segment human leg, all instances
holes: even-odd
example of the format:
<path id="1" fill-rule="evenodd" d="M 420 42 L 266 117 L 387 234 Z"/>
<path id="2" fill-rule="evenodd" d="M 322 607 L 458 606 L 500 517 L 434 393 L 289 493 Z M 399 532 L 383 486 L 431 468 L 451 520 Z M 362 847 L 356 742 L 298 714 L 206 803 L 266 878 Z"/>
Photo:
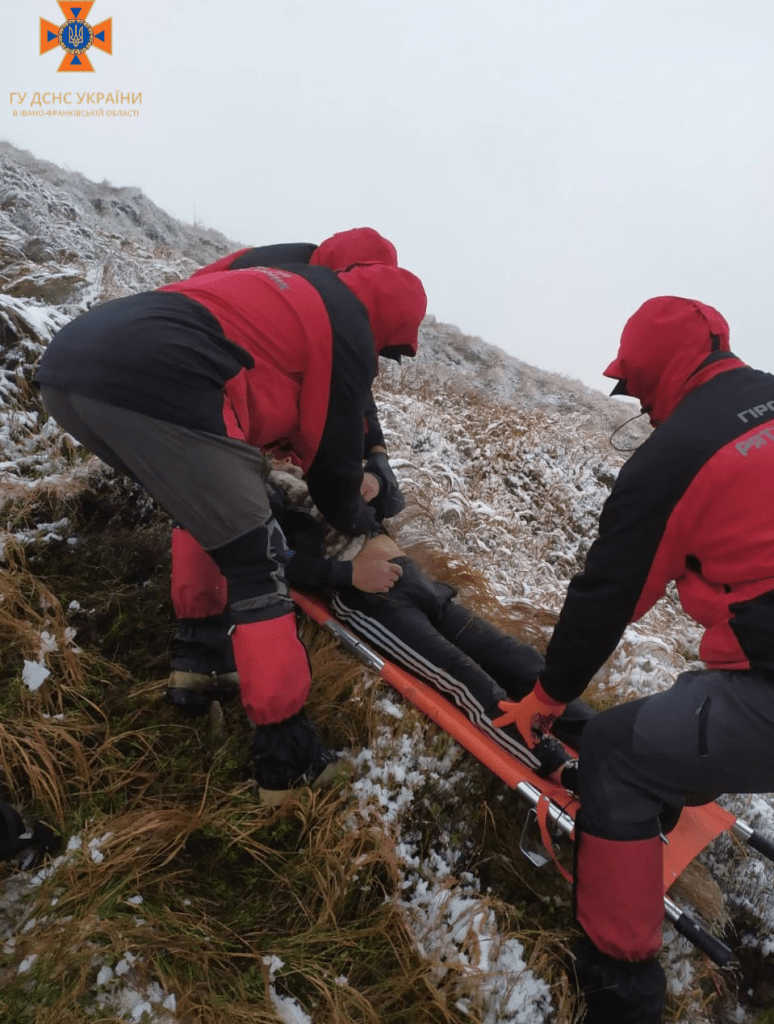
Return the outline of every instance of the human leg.
<path id="1" fill-rule="evenodd" d="M 544 659 L 536 649 L 516 639 L 475 614 L 454 599 L 448 599 L 441 607 L 437 628 L 446 638 L 467 655 L 506 691 L 509 699 L 519 701 L 531 691 L 544 665 Z M 595 713 L 583 700 L 571 701 L 562 716 L 555 722 L 552 732 L 560 741 L 576 749 L 585 726 Z"/>
<path id="2" fill-rule="evenodd" d="M 474 661 L 506 691 L 511 700 L 519 700 L 530 692 L 544 664 L 543 656 L 534 648 L 516 639 L 475 614 L 456 600 L 450 599 L 442 603 L 437 626 L 439 632 Z"/>
<path id="3" fill-rule="evenodd" d="M 663 915 L 662 847 L 658 814 L 663 801 L 627 784 L 623 762 L 633 746 L 633 727 L 645 699 L 609 709 L 588 725 L 580 745 L 579 784 L 581 808 L 576 817 L 575 844 L 574 901 L 576 917 L 585 935 L 574 951 L 577 982 L 586 999 L 588 1024 L 606 1024 L 613 1020 L 636 1024 L 660 1024 L 665 992 L 665 978 L 655 956 L 660 946 Z"/>
<path id="4" fill-rule="evenodd" d="M 198 431 L 77 395 L 69 395 L 73 408 L 89 433 L 98 439 L 197 541 L 197 548 L 203 548 L 226 580 L 233 632 L 232 638 L 243 706 L 255 726 L 254 751 L 266 727 L 285 723 L 286 743 L 291 745 L 309 730 L 294 727 L 308 694 L 311 680 L 308 658 L 297 634 L 295 615 L 282 568 L 272 552 L 273 521 L 264 482 L 266 463 L 260 452 L 235 438 Z M 305 742 L 287 773 L 288 786 L 314 768 L 305 758 L 310 745 Z M 272 746 L 276 748 L 282 728 L 272 730 Z M 209 597 L 212 602 L 222 592 L 218 585 Z"/>
<path id="5" fill-rule="evenodd" d="M 682 674 L 670 690 L 613 708 L 597 716 L 586 728 L 580 747 L 579 794 L 582 808 L 576 819 L 575 905 L 577 918 L 587 937 L 579 952 L 578 978 L 589 1004 L 589 1024 L 615 1019 L 645 1024 L 660 1021 L 664 984 L 656 985 L 660 969 L 653 959 L 660 945 L 663 908 L 661 814 L 665 807 L 708 802 L 724 792 L 769 792 L 774 786 L 774 770 L 769 753 L 774 739 L 774 683 L 750 672 L 705 671 Z"/>
<path id="6" fill-rule="evenodd" d="M 275 559 L 276 542 L 272 538 L 277 525 L 272 521 L 209 553 L 228 581 L 230 617 L 233 623 L 232 641 L 243 706 L 255 727 L 251 747 L 252 768 L 262 803 L 275 804 L 282 801 L 293 787 L 307 784 L 315 788 L 332 782 L 343 774 L 338 755 L 324 746 L 317 731 L 303 710 L 310 689 L 311 672 L 307 653 L 298 637 L 296 616 L 280 562 Z"/>
<path id="7" fill-rule="evenodd" d="M 171 671 L 167 689 L 167 699 L 174 705 L 199 710 L 206 709 L 213 700 L 229 698 L 239 691 L 239 680 L 235 665 L 227 609 L 227 583 L 216 563 L 189 532 L 179 526 L 172 529 L 171 560 L 171 596 L 177 622 L 176 631 L 170 645 Z"/>
<path id="8" fill-rule="evenodd" d="M 131 476 L 132 474 L 105 440 L 89 426 L 83 415 L 76 409 L 74 403 L 80 398 L 64 390 L 41 384 L 41 396 L 46 411 L 62 428 L 86 448 L 117 471 Z"/>
<path id="9" fill-rule="evenodd" d="M 332 608 L 340 619 L 391 660 L 426 682 L 453 702 L 479 728 L 521 761 L 540 774 L 550 774 L 568 760 L 564 750 L 548 738 L 539 750 L 529 750 L 514 727 L 497 728 L 491 723 L 501 715 L 499 702 L 507 699 L 507 693 L 468 655 L 439 632 L 434 623 L 438 620 L 441 602 L 450 590 L 440 585 L 435 598 L 432 586 L 408 559 L 400 559 L 405 573 L 388 594 L 366 594 L 350 588 L 333 596 Z"/>

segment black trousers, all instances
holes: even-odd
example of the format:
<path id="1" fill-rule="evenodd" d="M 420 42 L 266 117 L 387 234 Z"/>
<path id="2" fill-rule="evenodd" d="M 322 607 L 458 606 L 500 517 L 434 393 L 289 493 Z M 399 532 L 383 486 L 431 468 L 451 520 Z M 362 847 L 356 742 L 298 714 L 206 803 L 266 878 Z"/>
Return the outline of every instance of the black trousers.
<path id="1" fill-rule="evenodd" d="M 545 661 L 539 652 L 480 618 L 455 600 L 454 587 L 430 580 L 409 557 L 394 559 L 403 567 L 403 576 L 387 594 L 367 594 L 350 587 L 333 595 L 331 605 L 338 618 L 380 652 L 451 699 L 472 721 L 503 745 L 508 746 L 506 733 L 490 724 L 499 714 L 499 700 L 519 700 L 530 692 Z M 577 748 L 583 728 L 594 713 L 581 701 L 574 701 L 554 727 L 554 734 L 564 742 Z"/>
<path id="2" fill-rule="evenodd" d="M 584 734 L 580 752 L 579 788 L 585 824 L 593 834 L 619 840 L 636 839 L 652 834 L 653 824 L 665 805 L 676 807 L 709 803 L 724 793 L 774 792 L 774 679 L 751 671 L 700 670 L 680 674 L 671 689 L 620 705 L 599 714 Z"/>

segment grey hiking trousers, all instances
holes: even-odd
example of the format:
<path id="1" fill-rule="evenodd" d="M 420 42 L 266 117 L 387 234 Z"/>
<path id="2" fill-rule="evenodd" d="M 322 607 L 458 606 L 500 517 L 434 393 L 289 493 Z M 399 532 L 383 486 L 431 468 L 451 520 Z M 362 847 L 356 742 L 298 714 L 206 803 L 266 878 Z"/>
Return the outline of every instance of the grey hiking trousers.
<path id="1" fill-rule="evenodd" d="M 110 466 L 134 479 L 147 489 L 180 525 L 191 532 L 204 549 L 210 551 L 232 542 L 272 519 L 265 483 L 269 469 L 268 462 L 260 451 L 241 440 L 193 429 L 84 396 L 41 384 L 41 393 L 46 410 L 64 429 Z"/>
<path id="2" fill-rule="evenodd" d="M 712 669 L 682 673 L 669 690 L 611 708 L 587 723 L 580 744 L 578 782 L 584 828 L 596 835 L 615 840 L 635 840 L 652 833 L 652 824 L 664 808 L 706 804 L 722 794 L 774 792 L 774 678 L 751 671 L 725 671 Z"/>

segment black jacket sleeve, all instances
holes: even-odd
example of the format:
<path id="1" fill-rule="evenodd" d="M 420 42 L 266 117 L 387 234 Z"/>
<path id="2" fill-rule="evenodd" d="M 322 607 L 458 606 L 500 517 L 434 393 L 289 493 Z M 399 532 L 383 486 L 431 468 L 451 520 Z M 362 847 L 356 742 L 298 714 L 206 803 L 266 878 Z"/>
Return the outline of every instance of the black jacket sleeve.
<path id="1" fill-rule="evenodd" d="M 386 449 L 384 435 L 379 420 L 375 401 L 372 392 L 369 391 L 368 399 L 366 404 L 365 413 L 365 430 L 363 456 L 367 458 L 375 447 L 382 447 Z"/>
<path id="2" fill-rule="evenodd" d="M 639 602 L 676 499 L 675 489 L 670 484 L 671 473 L 663 464 L 656 438 L 653 434 L 622 469 L 600 515 L 598 536 L 589 550 L 584 568 L 570 583 L 562 610 L 546 653 L 546 664 L 540 678 L 544 689 L 552 698 L 566 703 L 579 696 L 616 647 Z"/>
<path id="3" fill-rule="evenodd" d="M 546 653 L 546 666 L 540 677 L 544 688 L 552 698 L 565 702 L 579 696 L 616 647 L 628 623 L 652 606 L 663 593 L 668 582 L 684 569 L 687 552 L 668 530 L 672 516 L 694 479 L 710 457 L 739 433 L 740 425 L 735 406 L 727 402 L 732 414 L 726 415 L 720 396 L 732 373 L 720 376 L 691 392 L 625 464 L 603 508 L 599 523 L 599 534 L 588 553 L 584 570 L 571 581 L 560 617 Z"/>
<path id="4" fill-rule="evenodd" d="M 299 552 L 293 552 L 284 567 L 287 581 L 293 587 L 304 590 L 337 590 L 352 585 L 352 563 L 348 561 L 310 555 Z"/>
<path id="5" fill-rule="evenodd" d="M 349 561 L 325 557 L 323 553 L 324 537 L 324 526 L 312 516 L 308 509 L 291 504 L 280 486 L 270 480 L 267 485 L 270 506 L 279 529 L 275 531 L 273 545 L 274 554 L 283 565 L 286 579 L 291 586 L 306 590 L 332 590 L 350 586 L 352 579 L 352 565 Z"/>
<path id="6" fill-rule="evenodd" d="M 318 450 L 306 474 L 310 495 L 325 519 L 337 529 L 351 536 L 380 532 L 374 510 L 363 501 L 360 491 L 363 478 L 363 439 L 365 411 L 376 370 L 375 345 L 366 309 L 333 272 L 321 267 L 309 267 L 293 264 L 287 268 L 310 282 L 320 294 L 330 319 L 332 332 L 332 362 L 327 415 Z"/>

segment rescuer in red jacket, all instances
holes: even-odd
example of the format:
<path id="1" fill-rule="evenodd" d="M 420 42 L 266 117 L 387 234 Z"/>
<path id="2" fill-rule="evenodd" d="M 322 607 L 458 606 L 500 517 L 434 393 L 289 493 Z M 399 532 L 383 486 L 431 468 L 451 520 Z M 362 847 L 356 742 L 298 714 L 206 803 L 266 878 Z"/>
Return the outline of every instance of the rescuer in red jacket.
<path id="1" fill-rule="evenodd" d="M 613 393 L 637 397 L 656 430 L 624 465 L 600 516 L 598 537 L 589 551 L 584 570 L 572 580 L 536 686 L 530 695 L 512 707 L 512 722 L 532 742 L 580 694 L 617 645 L 627 624 L 645 614 L 674 580 L 684 610 L 705 628 L 699 654 L 706 668 L 680 674 L 671 689 L 606 710 L 587 725 L 580 746 L 578 785 L 581 808 L 576 821 L 575 907 L 585 937 L 576 952 L 576 973 L 588 1005 L 587 1024 L 658 1024 L 666 990 L 663 971 L 654 957 L 660 946 L 663 912 L 661 818 L 666 809 L 708 803 L 724 793 L 774 792 L 774 486 L 774 375 L 751 368 L 730 352 L 728 323 L 714 308 L 686 298 L 660 297 L 647 301 L 625 324 L 617 357 L 604 372 L 618 381 Z"/>
<path id="2" fill-rule="evenodd" d="M 278 267 L 294 263 L 325 267 L 335 271 L 343 270 L 356 263 L 371 262 L 398 267 L 397 251 L 392 243 L 373 228 L 363 227 L 338 232 L 316 245 L 309 243 L 284 243 L 240 249 L 193 273 L 192 277 L 230 269 L 242 269 L 255 266 Z M 387 448 L 372 394 L 365 409 L 364 458 L 366 462 L 366 500 L 375 507 L 378 519 L 390 518 L 405 508 L 405 501 L 389 464 Z"/>
<path id="3" fill-rule="evenodd" d="M 137 479 L 210 556 L 227 583 L 233 645 L 243 705 L 255 728 L 252 755 L 256 779 L 269 798 L 299 782 L 322 781 L 334 756 L 325 750 L 303 710 L 310 686 L 309 660 L 296 632 L 296 620 L 281 565 L 272 553 L 273 521 L 264 482 L 269 470 L 263 451 L 290 452 L 305 472 L 315 503 L 329 521 L 350 535 L 378 530 L 374 511 L 362 500 L 363 417 L 379 355 L 414 355 L 427 301 L 420 280 L 404 269 L 366 262 L 337 273 L 321 267 L 293 265 L 294 271 L 256 267 L 204 275 L 94 307 L 59 331 L 45 351 L 36 378 L 49 413 L 70 433 L 109 464 Z"/>
<path id="4" fill-rule="evenodd" d="M 206 710 L 214 699 L 228 699 L 239 692 L 239 681 L 235 666 L 226 607 L 226 582 L 216 565 L 188 531 L 176 526 L 172 534 L 171 557 L 171 597 L 178 626 L 170 644 L 171 666 L 166 699 L 174 705 L 196 712 Z M 363 227 L 339 232 L 324 240 L 319 246 L 308 243 L 286 243 L 240 249 L 194 272 L 192 279 L 228 270 L 242 270 L 252 267 L 291 268 L 295 264 L 324 267 L 337 272 L 360 262 L 372 262 L 398 267 L 397 253 L 393 244 L 373 228 Z M 406 504 L 390 465 L 384 437 L 379 421 L 373 395 L 369 392 L 365 413 L 363 448 L 364 470 L 363 494 L 379 520 L 396 515 Z"/>

